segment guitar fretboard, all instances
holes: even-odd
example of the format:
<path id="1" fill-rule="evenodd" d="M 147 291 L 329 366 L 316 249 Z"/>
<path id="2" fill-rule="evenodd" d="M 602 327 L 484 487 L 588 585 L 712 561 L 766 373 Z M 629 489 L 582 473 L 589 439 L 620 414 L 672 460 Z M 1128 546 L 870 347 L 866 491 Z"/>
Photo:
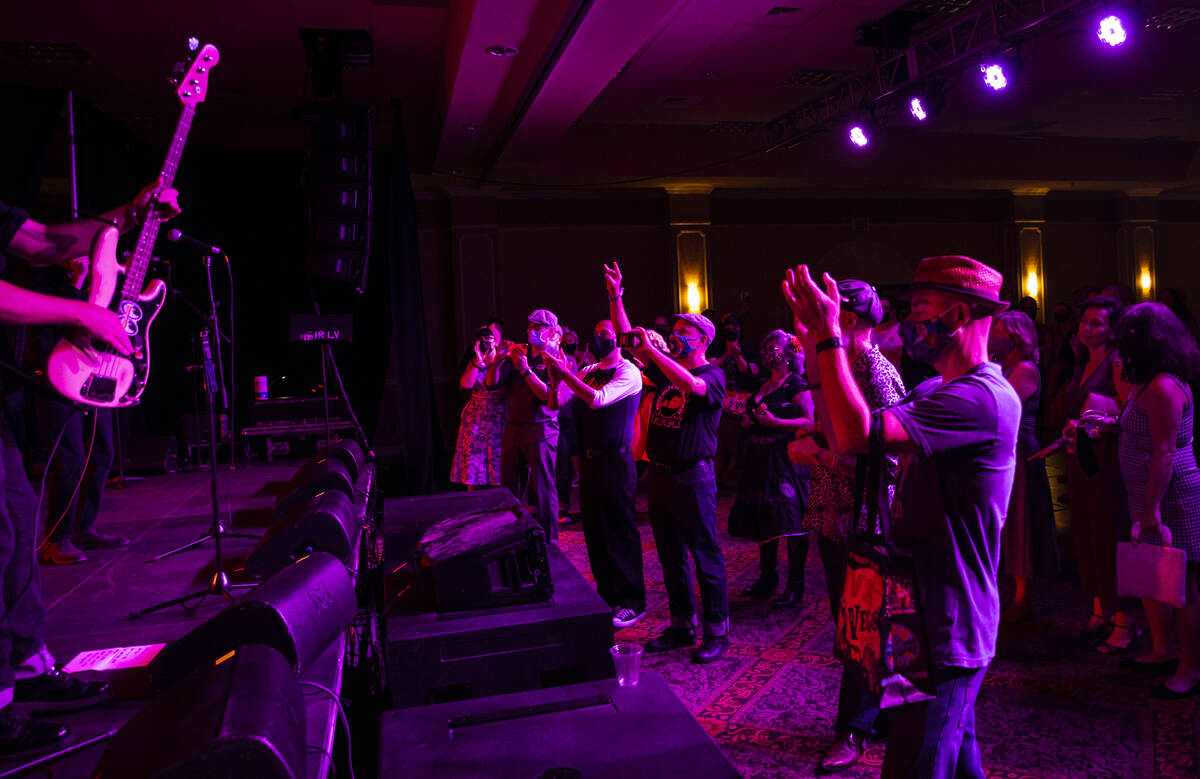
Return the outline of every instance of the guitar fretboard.
<path id="1" fill-rule="evenodd" d="M 121 301 L 137 298 L 142 293 L 146 273 L 162 220 L 152 211 L 143 225 L 134 253 L 127 266 L 125 278 L 121 293 Z M 195 112 L 194 105 L 184 104 L 160 174 L 164 189 L 172 187 L 179 163 Z"/>

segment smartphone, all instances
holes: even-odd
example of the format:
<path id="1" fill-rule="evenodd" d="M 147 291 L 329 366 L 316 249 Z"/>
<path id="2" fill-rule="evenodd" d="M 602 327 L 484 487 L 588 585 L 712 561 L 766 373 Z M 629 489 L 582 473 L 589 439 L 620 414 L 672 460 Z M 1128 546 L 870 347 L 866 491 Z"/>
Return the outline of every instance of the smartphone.
<path id="1" fill-rule="evenodd" d="M 631 332 L 618 333 L 616 337 L 616 344 L 618 348 L 628 349 L 637 348 L 640 344 L 640 339 L 637 331 L 629 331 Z"/>

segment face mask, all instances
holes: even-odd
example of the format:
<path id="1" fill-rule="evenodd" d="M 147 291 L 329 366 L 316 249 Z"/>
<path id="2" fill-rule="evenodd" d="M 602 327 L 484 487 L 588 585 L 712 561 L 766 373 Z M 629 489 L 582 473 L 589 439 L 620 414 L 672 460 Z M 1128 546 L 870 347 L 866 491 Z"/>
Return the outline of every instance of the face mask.
<path id="1" fill-rule="evenodd" d="M 672 332 L 669 339 L 670 354 L 673 358 L 678 359 L 682 358 L 693 351 L 696 347 L 692 342 L 694 340 L 698 342 L 700 338 L 690 339 L 677 333 Z"/>
<path id="2" fill-rule="evenodd" d="M 607 357 L 616 347 L 616 339 L 598 336 L 594 336 L 593 341 L 594 349 L 596 356 L 600 359 Z"/>
<path id="3" fill-rule="evenodd" d="M 1057 323 L 1065 323 L 1069 320 L 1069 315 L 1065 312 L 1055 312 L 1053 315 L 1053 320 Z"/>
<path id="4" fill-rule="evenodd" d="M 571 355 L 575 353 L 577 348 L 577 343 L 571 342 L 569 343 L 564 343 L 562 346 L 562 351 L 567 354 Z"/>
<path id="5" fill-rule="evenodd" d="M 546 342 L 540 329 L 536 329 L 528 332 L 528 341 L 529 345 L 540 348 L 544 348 L 546 346 Z"/>
<path id="6" fill-rule="evenodd" d="M 786 360 L 786 355 L 781 351 L 765 353 L 762 358 L 762 365 L 769 370 L 773 370 L 785 364 Z"/>
<path id="7" fill-rule="evenodd" d="M 989 344 L 991 353 L 997 358 L 1002 359 L 1012 353 L 1016 347 L 1014 340 L 1010 337 L 990 339 Z"/>
<path id="8" fill-rule="evenodd" d="M 949 307 L 939 315 L 922 321 L 905 320 L 900 323 L 898 333 L 909 356 L 918 361 L 932 364 L 946 350 L 957 330 L 951 332 L 941 319 L 949 309 Z"/>

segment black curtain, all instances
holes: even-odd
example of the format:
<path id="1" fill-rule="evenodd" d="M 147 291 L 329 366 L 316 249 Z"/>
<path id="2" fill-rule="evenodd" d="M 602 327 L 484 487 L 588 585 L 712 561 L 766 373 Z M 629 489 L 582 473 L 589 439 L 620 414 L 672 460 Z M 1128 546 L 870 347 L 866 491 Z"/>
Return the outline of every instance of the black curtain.
<path id="1" fill-rule="evenodd" d="M 30 210 L 38 204 L 38 195 L 45 172 L 48 151 L 66 96 L 64 91 L 15 86 L 0 86 L 0 102 L 6 120 L 0 123 L 0 200 Z"/>
<path id="2" fill-rule="evenodd" d="M 436 490 L 446 460 L 444 448 L 437 430 L 437 417 L 424 310 L 415 202 L 411 182 L 402 104 L 393 100 L 393 144 L 389 206 L 387 212 L 387 282 L 391 297 L 391 339 L 388 374 L 394 380 L 386 386 L 380 400 L 380 418 L 397 420 L 393 437 L 403 453 L 393 465 L 393 485 L 403 494 L 426 494 Z M 383 430 L 377 430 L 377 438 L 387 437 Z"/>

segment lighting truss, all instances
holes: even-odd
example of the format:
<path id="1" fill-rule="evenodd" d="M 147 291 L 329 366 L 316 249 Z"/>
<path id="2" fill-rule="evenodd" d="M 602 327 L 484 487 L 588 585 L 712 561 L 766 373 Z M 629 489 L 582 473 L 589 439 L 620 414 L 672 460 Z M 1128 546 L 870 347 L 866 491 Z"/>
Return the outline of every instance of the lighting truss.
<path id="1" fill-rule="evenodd" d="M 906 47 L 885 57 L 871 70 L 845 78 L 823 95 L 764 124 L 763 129 L 768 149 L 788 148 L 815 128 L 847 116 L 867 104 L 880 101 L 925 79 L 959 67 L 966 61 L 978 58 L 1035 31 L 1040 35 L 1059 23 L 1072 20 L 1080 13 L 1105 5 L 1105 0 L 995 0 L 957 13 L 951 19 L 916 38 Z"/>

